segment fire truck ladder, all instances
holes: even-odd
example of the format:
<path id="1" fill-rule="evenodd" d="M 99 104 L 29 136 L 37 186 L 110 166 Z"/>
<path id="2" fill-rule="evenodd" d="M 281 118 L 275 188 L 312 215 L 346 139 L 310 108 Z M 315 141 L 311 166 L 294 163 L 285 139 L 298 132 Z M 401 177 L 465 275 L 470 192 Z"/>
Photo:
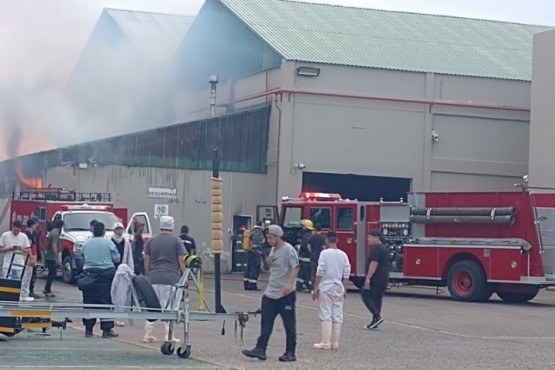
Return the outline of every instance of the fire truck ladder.
<path id="1" fill-rule="evenodd" d="M 47 304 L 34 302 L 30 303 L 6 301 L 0 301 L 0 317 L 45 319 L 64 323 L 55 325 L 60 329 L 60 338 L 67 319 L 93 318 L 97 319 L 132 320 L 160 320 L 169 322 L 169 334 L 161 346 L 161 352 L 165 355 L 171 355 L 175 352 L 179 358 L 189 358 L 191 351 L 191 345 L 189 341 L 190 321 L 235 321 L 235 336 L 239 325 L 241 338 L 243 338 L 243 331 L 250 314 L 257 314 L 257 312 L 214 313 L 210 312 L 191 311 L 188 284 L 189 279 L 195 281 L 194 273 L 188 267 L 178 283 L 173 287 L 167 307 L 160 309 L 141 307 L 138 294 L 132 283 L 130 286 L 133 306 L 125 307 L 117 307 L 113 305 L 103 305 L 56 303 Z M 173 339 L 174 324 L 183 324 L 183 344 L 175 350 Z M 223 329 L 222 335 L 226 333 Z"/>

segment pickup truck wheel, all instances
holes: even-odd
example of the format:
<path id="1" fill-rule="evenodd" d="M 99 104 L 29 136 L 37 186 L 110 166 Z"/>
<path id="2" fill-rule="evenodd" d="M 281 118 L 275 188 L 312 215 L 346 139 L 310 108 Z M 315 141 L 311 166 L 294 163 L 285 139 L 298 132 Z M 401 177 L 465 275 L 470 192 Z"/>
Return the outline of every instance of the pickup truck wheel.
<path id="1" fill-rule="evenodd" d="M 493 291 L 490 284 L 487 283 L 485 274 L 481 267 L 473 261 L 464 260 L 456 263 L 449 270 L 447 278 L 449 291 L 454 299 L 460 301 L 479 302 L 488 300 Z"/>
<path id="2" fill-rule="evenodd" d="M 71 256 L 67 255 L 63 260 L 62 265 L 62 278 L 64 282 L 68 284 L 72 284 L 74 279 L 74 270 L 73 268 Z"/>
<path id="3" fill-rule="evenodd" d="M 536 288 L 529 292 L 517 293 L 500 291 L 496 292 L 499 297 L 504 301 L 510 303 L 522 303 L 527 302 L 534 299 L 537 295 L 540 289 Z"/>
<path id="4" fill-rule="evenodd" d="M 137 293 L 140 306 L 146 308 L 151 308 L 155 310 L 146 310 L 152 312 L 159 312 L 161 308 L 161 304 L 157 295 L 148 279 L 147 279 L 142 275 L 138 275 L 132 278 L 133 285 Z M 156 321 L 156 319 L 147 319 L 147 321 L 152 322 Z"/>

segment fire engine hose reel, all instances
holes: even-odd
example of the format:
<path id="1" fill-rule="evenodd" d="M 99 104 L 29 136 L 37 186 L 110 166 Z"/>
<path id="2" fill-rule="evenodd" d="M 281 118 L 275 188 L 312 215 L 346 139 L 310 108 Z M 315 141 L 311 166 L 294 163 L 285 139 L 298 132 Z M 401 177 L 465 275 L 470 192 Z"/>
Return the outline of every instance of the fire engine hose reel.
<path id="1" fill-rule="evenodd" d="M 412 207 L 410 211 L 410 222 L 426 224 L 429 223 L 476 223 L 513 224 L 515 221 L 516 211 L 514 207 L 493 208 L 424 208 Z"/>

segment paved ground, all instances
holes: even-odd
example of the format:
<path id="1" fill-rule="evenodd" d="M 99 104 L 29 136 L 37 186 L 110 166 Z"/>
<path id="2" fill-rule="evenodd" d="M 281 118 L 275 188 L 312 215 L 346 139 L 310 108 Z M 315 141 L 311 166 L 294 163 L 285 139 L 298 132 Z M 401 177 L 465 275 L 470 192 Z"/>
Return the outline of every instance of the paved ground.
<path id="1" fill-rule="evenodd" d="M 139 343 L 142 336 L 142 323 L 117 329 L 121 336 L 117 341 L 97 338 L 86 340 L 82 336 L 82 327 L 76 322 L 64 335 L 64 340 L 60 341 L 57 336 L 38 338 L 22 333 L 7 342 L 0 342 L 0 366 L 16 367 L 29 365 L 54 366 L 58 364 L 72 368 L 113 367 L 128 365 L 132 368 L 168 368 L 172 367 L 254 369 L 438 369 L 538 369 L 555 368 L 555 357 L 553 350 L 555 343 L 555 291 L 543 291 L 533 302 L 526 304 L 506 304 L 494 298 L 488 303 L 462 303 L 453 301 L 446 292 L 423 288 L 400 288 L 388 293 L 385 298 L 383 315 L 386 320 L 378 330 L 368 331 L 361 327 L 369 321 L 369 316 L 355 291 L 348 294 L 341 350 L 334 352 L 320 352 L 312 349 L 312 344 L 319 339 L 319 325 L 316 305 L 307 294 L 299 294 L 297 303 L 298 363 L 282 364 L 277 359 L 284 350 L 284 330 L 278 318 L 271 341 L 266 362 L 248 359 L 241 355 L 241 349 L 254 347 L 259 329 L 259 317 L 251 318 L 244 333 L 244 343 L 234 336 L 233 323 L 226 323 L 226 336 L 221 335 L 222 323 L 208 322 L 192 322 L 191 327 L 192 359 L 183 360 L 173 356 L 163 356 L 159 351 L 159 345 L 144 345 Z M 222 284 L 224 291 L 222 302 L 228 311 L 252 311 L 259 307 L 261 294 L 257 292 L 242 292 L 241 276 L 225 275 Z M 58 282 L 53 289 L 58 295 L 56 300 L 79 301 L 80 295 L 77 288 Z M 58 348 L 56 355 L 24 357 L 22 348 L 27 345 L 43 354 Z M 207 278 L 207 294 L 209 301 L 213 301 L 212 279 Z M 156 335 L 161 339 L 163 330 L 160 324 Z M 67 360 L 69 352 L 72 360 Z"/>

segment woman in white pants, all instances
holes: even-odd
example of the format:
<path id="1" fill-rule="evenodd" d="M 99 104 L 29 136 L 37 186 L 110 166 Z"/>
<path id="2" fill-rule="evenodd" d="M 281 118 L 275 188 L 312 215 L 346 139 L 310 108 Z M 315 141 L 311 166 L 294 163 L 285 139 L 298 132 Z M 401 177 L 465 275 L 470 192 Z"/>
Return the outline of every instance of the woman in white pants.
<path id="1" fill-rule="evenodd" d="M 333 231 L 329 231 L 326 236 L 326 248 L 320 255 L 314 284 L 313 299 L 318 299 L 319 301 L 321 328 L 321 341 L 313 346 L 316 349 L 339 349 L 339 341 L 343 319 L 343 305 L 346 294 L 348 281 L 351 267 L 346 253 L 337 248 L 337 234 Z"/>
<path id="2" fill-rule="evenodd" d="M 145 248 L 144 265 L 145 263 L 145 275 L 151 282 L 160 302 L 162 309 L 165 309 L 172 287 L 180 280 L 180 274 L 184 269 L 184 256 L 187 254 L 183 243 L 177 236 L 172 235 L 174 224 L 174 219 L 170 216 L 162 216 L 160 219 L 160 231 L 157 235 L 150 239 Z M 155 322 L 146 321 L 143 342 L 154 342 L 158 340 L 153 334 Z M 169 332 L 169 324 L 165 321 L 165 339 L 168 340 Z M 171 340 L 175 342 L 180 341 L 172 336 Z"/>

